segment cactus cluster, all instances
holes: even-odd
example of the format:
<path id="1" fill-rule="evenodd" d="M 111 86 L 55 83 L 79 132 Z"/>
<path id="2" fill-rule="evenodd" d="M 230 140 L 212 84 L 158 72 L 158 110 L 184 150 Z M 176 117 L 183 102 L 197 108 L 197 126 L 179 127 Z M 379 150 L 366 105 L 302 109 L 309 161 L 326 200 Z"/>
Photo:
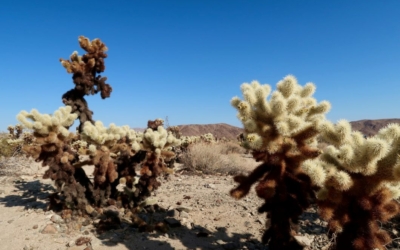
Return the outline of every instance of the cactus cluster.
<path id="1" fill-rule="evenodd" d="M 270 220 L 270 225 L 265 232 L 262 239 L 264 243 L 269 243 L 270 249 L 301 249 L 300 245 L 294 240 L 291 224 L 296 224 L 300 215 L 309 206 L 313 196 L 313 192 L 311 180 L 301 169 L 301 165 L 305 160 L 317 158 L 320 152 L 316 145 L 316 137 L 319 131 L 319 125 L 325 118 L 324 114 L 330 109 L 330 104 L 325 101 L 318 103 L 312 96 L 315 90 L 315 84 L 307 83 L 304 87 L 299 85 L 294 77 L 289 75 L 277 84 L 277 90 L 272 93 L 268 100 L 271 89 L 270 85 L 262 85 L 257 81 L 242 84 L 241 88 L 244 98 L 234 97 L 231 101 L 232 106 L 238 110 L 238 117 L 244 125 L 243 145 L 252 150 L 255 159 L 263 163 L 247 176 L 239 175 L 234 178 L 239 184 L 230 194 L 237 199 L 243 198 L 249 191 L 252 185 L 258 182 L 255 188 L 258 196 L 266 201 L 258 212 L 266 212 Z"/>
<path id="2" fill-rule="evenodd" d="M 385 245 L 391 241 L 389 234 L 380 228 L 378 221 L 382 223 L 386 222 L 400 212 L 400 205 L 395 199 L 400 198 L 400 161 L 399 157 L 400 147 L 400 126 L 396 124 L 390 124 L 381 130 L 374 136 L 366 138 L 358 131 L 352 131 L 350 123 L 342 119 L 335 125 L 328 121 L 321 124 L 321 134 L 323 139 L 330 144 L 324 151 L 318 159 L 309 160 L 303 163 L 303 170 L 310 176 L 313 183 L 321 188 L 317 194 L 319 209 L 321 217 L 326 220 L 331 231 L 338 234 L 335 249 L 385 249 Z"/>
<path id="3" fill-rule="evenodd" d="M 169 126 L 168 128 L 167 126 L 167 131 L 172 132 L 173 135 L 178 139 L 180 139 L 182 135 L 182 134 L 179 127 L 177 126 Z"/>
<path id="4" fill-rule="evenodd" d="M 395 199 L 400 198 L 400 126 L 392 123 L 379 131 L 377 135 L 366 139 L 360 132 L 352 131 L 350 124 L 344 120 L 334 124 L 326 120 L 325 115 L 331 107 L 328 101 L 319 102 L 313 97 L 316 87 L 311 82 L 301 87 L 294 76 L 289 75 L 279 82 L 273 93 L 270 85 L 262 85 L 256 81 L 242 84 L 241 89 L 244 98 L 233 97 L 230 104 L 239 111 L 237 116 L 244 126 L 244 132 L 237 138 L 242 146 L 251 151 L 255 160 L 262 163 L 249 174 L 235 176 L 234 180 L 239 184 L 231 191 L 231 196 L 239 200 L 247 195 L 254 184 L 258 196 L 265 201 L 259 209 L 260 213 L 266 213 L 269 220 L 261 240 L 272 249 L 300 249 L 304 248 L 294 239 L 293 224 L 297 224 L 300 215 L 316 200 L 321 217 L 327 221 L 331 232 L 338 233 L 334 249 L 382 249 L 391 240 L 388 233 L 379 228 L 378 221 L 385 222 L 400 213 L 400 205 Z M 179 151 L 185 151 L 192 143 L 213 143 L 227 139 L 218 140 L 210 133 L 199 136 L 182 136 L 179 127 L 164 128 L 163 119 L 149 120 L 145 132 L 137 132 L 127 126 L 110 125 L 106 128 L 102 122 L 93 120 L 93 114 L 83 96 L 100 92 L 103 99 L 110 97 L 112 88 L 100 74 L 105 71 L 106 45 L 99 39 L 90 40 L 80 35 L 78 44 L 87 52 L 81 56 L 74 51 L 69 60 L 60 59 L 62 65 L 72 76 L 75 87 L 61 96 L 65 107 L 61 107 L 52 114 L 41 114 L 38 110 L 22 111 L 16 116 L 21 125 L 9 127 L 8 144 L 20 145 L 25 153 L 48 168 L 43 177 L 54 180 L 57 192 L 50 196 L 50 207 L 78 215 L 86 213 L 94 216 L 93 207 L 101 214 L 102 208 L 111 204 L 135 213 L 154 203 L 150 198 L 152 192 L 161 185 L 157 178 L 164 173 L 172 173 L 171 167 Z M 93 180 L 89 179 L 82 167 L 86 165 L 94 165 Z M 142 230 L 158 228 L 149 226 L 134 215 L 131 220 L 138 222 Z M 80 122 L 77 132 L 72 134 L 69 129 L 77 118 Z M 319 139 L 329 144 L 323 151 L 317 148 Z M 33 133 L 25 133 L 22 129 L 29 129 Z M 159 225 L 160 230 L 165 230 L 164 225 Z"/>
<path id="5" fill-rule="evenodd" d="M 213 134 L 211 133 L 208 133 L 201 135 L 200 138 L 203 142 L 210 143 L 211 143 L 215 142 L 215 138 Z"/>
<path id="6" fill-rule="evenodd" d="M 103 72 L 105 68 L 104 59 L 108 56 L 104 53 L 107 49 L 106 45 L 98 39 L 90 40 L 82 36 L 78 38 L 80 45 L 87 53 L 79 57 L 76 51 L 71 55 L 70 60 L 60 60 L 68 73 L 72 73 L 75 88 L 64 94 L 63 101 L 67 106 L 60 108 L 51 115 L 39 113 L 35 108 L 31 112 L 21 111 L 16 117 L 22 125 L 17 125 L 17 134 L 22 126 L 33 131 L 34 140 L 32 144 L 23 146 L 25 153 L 49 168 L 45 173 L 44 178 L 51 178 L 55 183 L 58 192 L 51 195 L 50 208 L 63 210 L 65 214 L 72 213 L 78 216 L 93 210 L 93 206 L 98 212 L 103 207 L 111 204 L 137 211 L 145 204 L 150 204 L 146 200 L 150 195 L 160 184 L 157 179 L 160 174 L 173 172 L 166 163 L 176 156 L 170 148 L 180 145 L 180 140 L 174 137 L 172 133 L 164 129 L 162 119 L 158 119 L 148 122 L 148 129 L 143 133 L 137 132 L 127 126 L 116 126 L 115 123 L 106 128 L 101 121 L 93 121 L 91 113 L 83 96 L 100 92 L 103 99 L 110 96 L 111 88 L 106 82 L 106 78 L 96 74 Z M 89 179 L 82 167 L 86 165 L 94 165 L 93 180 Z M 80 121 L 79 128 L 75 134 L 68 130 L 78 117 Z M 14 128 L 10 128 L 10 132 L 14 133 Z"/>

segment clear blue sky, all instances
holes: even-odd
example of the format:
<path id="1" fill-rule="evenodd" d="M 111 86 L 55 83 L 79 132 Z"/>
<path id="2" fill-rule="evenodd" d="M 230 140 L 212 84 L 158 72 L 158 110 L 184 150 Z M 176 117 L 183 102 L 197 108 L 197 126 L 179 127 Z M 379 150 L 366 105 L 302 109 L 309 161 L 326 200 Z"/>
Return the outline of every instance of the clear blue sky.
<path id="1" fill-rule="evenodd" d="M 254 80 L 274 85 L 287 74 L 294 74 L 302 85 L 313 81 L 317 87 L 315 96 L 319 101 L 328 100 L 333 106 L 327 117 L 335 122 L 340 119 L 350 120 L 392 118 L 400 118 L 400 0 L 373 1 L 367 0 L 304 1 L 292 0 L 256 1 L 234 0 L 210 0 L 88 1 L 61 1 L 57 0 L 37 1 L 2 0 L 0 7 L 1 41 L 0 82 L 0 131 L 5 131 L 8 125 L 17 123 L 16 116 L 19 111 L 36 108 L 43 113 L 51 113 L 62 105 L 61 98 L 62 94 L 74 87 L 71 77 L 59 63 L 59 58 L 67 59 L 75 49 L 82 53 L 78 43 L 78 36 L 83 35 L 91 39 L 100 38 L 109 48 L 104 75 L 113 89 L 111 97 L 103 100 L 97 95 L 87 98 L 90 107 L 94 112 L 94 119 L 103 121 L 106 126 L 112 122 L 133 127 L 145 127 L 149 119 L 169 117 L 170 125 L 191 124 L 226 123 L 237 126 L 242 126 L 236 117 L 236 111 L 230 105 L 230 99 L 236 95 L 241 96 L 240 84 Z"/>

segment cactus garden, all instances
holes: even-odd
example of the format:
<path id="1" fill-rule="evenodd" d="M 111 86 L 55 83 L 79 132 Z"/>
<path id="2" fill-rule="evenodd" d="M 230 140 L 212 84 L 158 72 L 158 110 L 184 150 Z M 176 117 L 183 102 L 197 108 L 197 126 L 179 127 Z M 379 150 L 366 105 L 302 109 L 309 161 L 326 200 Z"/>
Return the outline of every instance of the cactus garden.
<path id="1" fill-rule="evenodd" d="M 229 137 L 210 130 L 203 133 L 189 134 L 184 130 L 185 126 L 169 126 L 163 118 L 149 117 L 136 117 L 134 112 L 127 114 L 143 121 L 143 129 L 135 129 L 123 124 L 104 124 L 91 107 L 91 101 L 99 94 L 102 100 L 100 105 L 107 106 L 115 90 L 107 78 L 108 50 L 105 41 L 79 36 L 78 42 L 83 54 L 74 51 L 68 59 L 60 59 L 61 66 L 72 76 L 72 89 L 60 94 L 60 102 L 46 104 L 54 107 L 52 114 L 30 107 L 16 114 L 17 124 L 10 125 L 0 138 L 0 240 L 7 240 L 12 249 L 264 249 L 278 250 L 319 249 L 379 250 L 400 249 L 400 124 L 395 122 L 388 122 L 369 137 L 355 129 L 348 120 L 330 121 L 326 116 L 333 106 L 328 100 L 316 98 L 318 84 L 310 83 L 302 84 L 292 75 L 284 76 L 275 86 L 254 81 L 240 85 L 242 97 L 235 96 L 230 101 L 242 128 L 219 124 L 220 129 L 233 131 Z M 14 234 L 25 235 L 22 239 Z"/>

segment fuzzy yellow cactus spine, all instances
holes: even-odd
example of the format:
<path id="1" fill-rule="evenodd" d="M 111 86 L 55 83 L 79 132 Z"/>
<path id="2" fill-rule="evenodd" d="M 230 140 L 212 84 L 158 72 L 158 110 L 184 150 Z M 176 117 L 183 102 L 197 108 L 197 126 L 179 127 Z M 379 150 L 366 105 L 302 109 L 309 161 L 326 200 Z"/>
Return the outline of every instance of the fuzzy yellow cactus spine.
<path id="1" fill-rule="evenodd" d="M 311 177 L 312 181 L 322 187 L 317 196 L 319 200 L 320 212 L 322 217 L 329 222 L 330 229 L 334 232 L 339 232 L 337 239 L 336 249 L 385 249 L 385 245 L 390 241 L 389 234 L 380 229 L 377 221 L 386 222 L 400 212 L 399 204 L 394 200 L 400 197 L 400 161 L 399 157 L 400 147 L 400 126 L 396 124 L 391 124 L 380 130 L 374 137 L 364 138 L 360 132 L 352 131 L 350 123 L 342 119 L 336 125 L 326 121 L 320 124 L 322 138 L 332 145 L 327 147 L 319 158 L 305 162 L 302 169 Z"/>
<path id="2" fill-rule="evenodd" d="M 239 199 L 247 195 L 252 185 L 257 182 L 256 189 L 257 195 L 266 202 L 258 211 L 270 213 L 271 225 L 265 232 L 262 239 L 264 243 L 269 243 L 270 249 L 300 249 L 301 247 L 293 238 L 290 224 L 296 222 L 300 214 L 308 207 L 313 196 L 311 179 L 301 170 L 300 166 L 306 160 L 315 158 L 321 153 L 316 146 L 316 137 L 319 132 L 319 124 L 325 120 L 325 114 L 330 108 L 330 103 L 325 101 L 318 103 L 312 96 L 316 88 L 314 84 L 308 83 L 303 87 L 298 84 L 295 76 L 289 75 L 277 83 L 277 89 L 271 93 L 271 86 L 263 85 L 256 81 L 242 84 L 241 88 L 244 99 L 242 100 L 238 97 L 234 97 L 231 101 L 231 105 L 238 110 L 237 116 L 243 124 L 245 131 L 241 137 L 241 142 L 244 147 L 252 150 L 255 160 L 264 162 L 248 176 L 240 175 L 235 177 L 235 181 L 240 184 L 230 192 L 232 196 Z"/>
<path id="3" fill-rule="evenodd" d="M 48 135 L 50 132 L 59 133 L 63 135 L 64 137 L 68 136 L 70 132 L 65 128 L 72 125 L 77 116 L 76 114 L 72 114 L 71 111 L 72 110 L 70 106 L 61 107 L 56 111 L 54 112 L 53 116 L 46 114 L 40 114 L 35 108 L 29 113 L 25 111 L 21 111 L 17 116 L 17 118 L 26 128 L 34 130 L 34 132 L 44 136 Z"/>
<path id="4" fill-rule="evenodd" d="M 147 150 L 154 151 L 158 154 L 161 154 L 161 151 L 166 150 L 174 146 L 178 146 L 181 144 L 181 140 L 177 139 L 172 133 L 165 130 L 163 126 L 158 126 L 156 130 L 149 128 L 144 132 L 143 137 L 143 149 Z"/>

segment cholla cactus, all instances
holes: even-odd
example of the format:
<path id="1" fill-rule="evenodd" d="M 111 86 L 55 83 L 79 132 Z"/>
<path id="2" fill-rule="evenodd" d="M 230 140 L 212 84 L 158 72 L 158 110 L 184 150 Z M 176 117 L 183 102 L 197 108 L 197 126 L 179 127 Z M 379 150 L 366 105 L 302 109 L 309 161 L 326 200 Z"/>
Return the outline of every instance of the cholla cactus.
<path id="1" fill-rule="evenodd" d="M 36 160 L 41 155 L 40 159 L 45 159 L 47 154 L 52 154 L 58 151 L 63 151 L 62 148 L 67 141 L 71 140 L 73 135 L 65 128 L 72 125 L 77 116 L 76 114 L 71 114 L 71 109 L 70 105 L 65 107 L 61 107 L 51 116 L 47 114 L 40 114 L 35 108 L 29 113 L 25 111 L 21 111 L 17 116 L 17 118 L 22 124 L 25 127 L 32 130 L 35 137 L 36 137 L 34 145 L 28 145 L 23 149 Z"/>
<path id="2" fill-rule="evenodd" d="M 72 107 L 72 112 L 78 115 L 80 121 L 79 132 L 82 131 L 83 124 L 87 121 L 94 123 L 92 116 L 93 112 L 89 108 L 84 96 L 87 95 L 92 95 L 101 92 L 102 99 L 109 97 L 112 91 L 112 89 L 110 85 L 106 83 L 107 77 L 102 77 L 96 74 L 103 73 L 105 69 L 104 60 L 107 56 L 106 51 L 108 50 L 105 44 L 99 39 L 95 39 L 91 41 L 87 38 L 81 35 L 78 40 L 81 48 L 85 50 L 87 53 L 80 57 L 75 50 L 71 55 L 69 60 L 60 59 L 61 64 L 68 72 L 73 74 L 73 81 L 76 87 L 65 93 L 62 97 L 63 103 Z"/>
<path id="3" fill-rule="evenodd" d="M 378 222 L 386 222 L 400 212 L 399 204 L 394 199 L 400 198 L 400 161 L 399 157 L 400 147 L 400 126 L 396 124 L 391 124 L 381 130 L 373 137 L 365 138 L 360 132 L 352 131 L 351 126 L 347 121 L 341 120 L 335 125 L 329 122 L 321 123 L 322 137 L 331 145 L 326 148 L 320 158 L 307 161 L 303 164 L 303 169 L 311 178 L 313 182 L 321 188 L 317 195 L 321 217 L 329 222 L 330 231 L 339 233 L 336 240 L 335 249 L 385 249 L 384 245 L 390 242 L 389 234 L 380 228 Z"/>
<path id="4" fill-rule="evenodd" d="M 75 136 L 65 128 L 72 125 L 77 116 L 76 114 L 72 114 L 70 105 L 65 107 L 60 107 L 53 115 L 43 114 L 34 109 L 29 113 L 23 110 L 17 115 L 17 119 L 27 128 L 33 130 L 33 134 L 35 139 L 32 145 L 25 145 L 23 149 L 27 155 L 31 156 L 37 161 L 42 161 L 42 166 L 49 166 L 49 168 L 45 173 L 44 178 L 50 178 L 54 180 L 58 192 L 62 193 L 65 197 L 65 205 L 69 208 L 78 208 L 83 211 L 88 203 L 84 192 L 89 188 L 90 184 L 82 169 L 78 169 L 79 161 L 76 153 L 70 148 L 70 143 Z"/>
<path id="5" fill-rule="evenodd" d="M 83 130 L 80 135 L 82 140 L 84 140 L 89 143 L 87 152 L 90 157 L 91 163 L 95 166 L 94 175 L 94 189 L 95 194 L 94 199 L 99 206 L 106 203 L 109 197 L 115 198 L 113 194 L 115 191 L 112 186 L 119 176 L 118 169 L 118 165 L 121 165 L 120 170 L 121 173 L 126 172 L 134 177 L 135 175 L 132 164 L 135 163 L 129 160 L 129 159 L 141 150 L 141 136 L 127 126 L 118 127 L 114 124 L 110 124 L 109 128 L 105 128 L 101 121 L 96 121 L 94 125 L 89 122 L 84 122 Z M 127 160 L 131 163 L 128 167 L 124 166 Z M 125 180 L 127 177 L 125 173 Z M 124 159 L 119 159 L 121 157 Z"/>
<path id="6" fill-rule="evenodd" d="M 182 133 L 180 132 L 180 128 L 177 126 L 171 126 L 167 128 L 168 133 L 169 132 L 173 132 L 171 133 L 176 137 L 174 138 L 180 139 L 182 137 Z"/>
<path id="7" fill-rule="evenodd" d="M 200 136 L 201 140 L 202 140 L 207 143 L 211 143 L 215 142 L 215 138 L 213 134 L 209 133 L 205 134 L 204 134 Z"/>
<path id="8" fill-rule="evenodd" d="M 166 161 L 170 161 L 174 156 L 175 158 L 175 153 L 171 151 L 172 147 L 181 145 L 181 141 L 173 136 L 172 132 L 167 132 L 162 125 L 158 126 L 155 131 L 152 125 L 157 122 L 157 120 L 153 122 L 151 121 L 148 122 L 149 128 L 144 132 L 142 144 L 143 149 L 147 151 L 146 158 L 142 166 L 140 173 L 142 175 L 140 179 L 144 185 L 141 185 L 144 187 L 139 187 L 139 190 L 147 196 L 151 194 L 149 192 L 159 187 L 160 185 L 156 178 L 163 173 L 172 173 L 171 169 L 167 167 Z"/>
<path id="9" fill-rule="evenodd" d="M 239 199 L 247 195 L 252 185 L 257 182 L 256 190 L 258 197 L 265 199 L 265 204 L 258 210 L 262 212 L 269 212 L 268 216 L 271 220 L 270 226 L 265 232 L 262 239 L 264 243 L 269 243 L 270 249 L 297 249 L 302 247 L 294 240 L 291 230 L 290 223 L 297 223 L 299 215 L 308 207 L 313 196 L 312 187 L 310 179 L 301 169 L 301 163 L 306 160 L 315 158 L 319 155 L 319 151 L 316 147 L 316 136 L 319 131 L 318 126 L 324 118 L 324 114 L 330 109 L 330 104 L 325 101 L 318 104 L 312 96 L 315 90 L 314 84 L 308 83 L 303 87 L 299 85 L 294 77 L 289 75 L 277 84 L 277 90 L 273 92 L 269 101 L 267 98 L 272 88 L 268 85 L 260 85 L 256 80 L 250 84 L 244 83 L 241 88 L 245 100 L 234 97 L 230 103 L 239 111 L 238 118 L 242 121 L 245 131 L 243 145 L 253 151 L 254 158 L 258 161 L 264 161 L 248 176 L 240 175 L 235 177 L 235 181 L 240 185 L 231 191 L 232 196 Z"/>
<path id="10" fill-rule="evenodd" d="M 13 126 L 11 125 L 7 127 L 7 128 L 9 132 L 10 139 L 15 139 L 20 138 L 21 135 L 23 131 L 23 126 L 19 124 L 15 125 L 17 126 Z"/>
<path id="11" fill-rule="evenodd" d="M 158 126 L 156 130 L 149 128 L 144 132 L 143 139 L 143 148 L 146 150 L 155 151 L 159 156 L 164 149 L 166 149 L 167 150 L 174 146 L 179 146 L 181 142 L 176 138 L 174 136 L 171 131 L 170 133 L 161 126 Z"/>

